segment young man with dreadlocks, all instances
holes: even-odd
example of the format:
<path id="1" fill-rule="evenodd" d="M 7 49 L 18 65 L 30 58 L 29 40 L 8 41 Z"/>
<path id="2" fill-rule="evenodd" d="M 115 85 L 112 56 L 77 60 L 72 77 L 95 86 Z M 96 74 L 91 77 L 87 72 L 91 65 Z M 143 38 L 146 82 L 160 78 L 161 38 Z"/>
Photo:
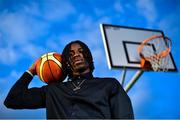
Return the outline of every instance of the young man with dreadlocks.
<path id="1" fill-rule="evenodd" d="M 24 73 L 11 89 L 4 103 L 8 108 L 21 109 L 25 109 L 46 108 L 47 118 L 82 118 L 110 119 L 113 118 L 133 119 L 134 117 L 131 103 L 130 99 L 117 80 L 113 78 L 99 78 L 93 77 L 93 72 L 94 68 L 93 59 L 90 51 L 88 47 L 83 42 L 79 41 L 73 41 L 66 46 L 63 51 L 62 56 L 62 66 L 65 73 L 68 77 L 68 82 L 55 82 L 47 85 L 40 88 L 28 88 L 28 86 L 31 81 L 36 73 L 36 62 L 32 65 L 28 71 Z"/>

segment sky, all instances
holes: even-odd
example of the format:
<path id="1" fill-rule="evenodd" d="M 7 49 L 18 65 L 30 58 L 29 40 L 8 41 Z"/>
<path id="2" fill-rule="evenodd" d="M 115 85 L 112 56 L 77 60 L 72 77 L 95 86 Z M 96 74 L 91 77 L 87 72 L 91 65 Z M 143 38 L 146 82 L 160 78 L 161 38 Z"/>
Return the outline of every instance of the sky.
<path id="1" fill-rule="evenodd" d="M 119 81 L 123 70 L 122 69 L 110 70 L 108 67 L 99 24 L 103 23 L 110 24 L 161 30 L 165 33 L 165 35 L 172 39 L 172 54 L 178 70 L 180 69 L 180 48 L 180 41 L 178 36 L 180 31 L 180 0 L 0 0 L 0 56 L 1 54 L 0 63 L 0 119 L 4 119 L 6 118 L 10 119 L 14 118 L 23 119 L 33 118 L 42 119 L 46 119 L 46 109 L 40 109 L 30 110 L 26 109 L 20 110 L 7 109 L 3 104 L 4 99 L 12 86 L 37 58 L 43 54 L 49 52 L 57 52 L 61 53 L 65 45 L 71 41 L 76 40 L 81 40 L 89 46 L 93 55 L 95 67 L 94 76 L 99 77 L 114 77 Z M 179 72 L 169 72 L 165 73 L 161 72 L 144 72 L 133 87 L 128 93 L 132 103 L 135 116 L 136 119 L 154 119 L 152 118 L 161 119 L 180 119 L 180 91 L 179 87 L 180 81 L 180 76 Z M 38 87 L 45 85 L 36 75 L 28 87 Z M 136 70 L 128 70 L 126 77 L 126 84 L 132 77 L 135 74 Z"/>

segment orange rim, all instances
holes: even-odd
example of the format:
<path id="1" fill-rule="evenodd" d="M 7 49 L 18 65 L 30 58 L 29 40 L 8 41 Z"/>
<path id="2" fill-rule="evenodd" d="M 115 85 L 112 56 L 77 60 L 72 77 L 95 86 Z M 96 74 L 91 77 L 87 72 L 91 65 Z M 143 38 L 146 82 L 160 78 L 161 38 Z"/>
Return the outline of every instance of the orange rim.
<path id="1" fill-rule="evenodd" d="M 141 61 L 152 61 L 150 60 L 155 59 L 159 60 L 165 57 L 169 54 L 171 50 L 171 40 L 167 37 L 165 37 L 161 35 L 156 35 L 154 36 L 153 36 L 144 40 L 139 46 L 138 48 L 138 52 L 141 58 Z M 170 42 L 170 45 L 168 49 L 167 47 L 167 49 L 162 51 L 161 53 L 152 55 L 153 56 L 145 57 L 144 56 L 142 53 L 142 51 L 145 45 L 149 42 L 157 38 L 165 38 L 162 40 L 165 40 L 169 42 Z"/>
<path id="2" fill-rule="evenodd" d="M 157 36 L 156 34 L 155 36 L 153 36 L 149 38 L 144 40 L 138 48 L 138 53 L 139 53 L 141 58 L 143 58 L 147 60 L 153 58 L 161 59 L 167 56 L 171 50 L 171 47 L 167 48 L 167 49 L 162 51 L 161 53 L 148 57 L 145 58 L 143 54 L 141 52 L 145 44 L 149 43 L 148 42 L 153 40 L 157 38 L 163 38 L 167 40 L 170 40 L 166 37 L 164 37 L 161 35 Z"/>

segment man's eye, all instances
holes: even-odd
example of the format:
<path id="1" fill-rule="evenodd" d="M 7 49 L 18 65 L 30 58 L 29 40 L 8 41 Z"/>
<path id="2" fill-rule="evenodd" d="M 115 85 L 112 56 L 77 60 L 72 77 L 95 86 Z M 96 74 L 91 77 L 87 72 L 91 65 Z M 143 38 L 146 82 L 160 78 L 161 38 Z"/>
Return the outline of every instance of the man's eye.
<path id="1" fill-rule="evenodd" d="M 73 56 L 73 53 L 71 51 L 70 56 Z"/>
<path id="2" fill-rule="evenodd" d="M 83 50 L 81 49 L 80 48 L 79 53 L 83 53 Z"/>

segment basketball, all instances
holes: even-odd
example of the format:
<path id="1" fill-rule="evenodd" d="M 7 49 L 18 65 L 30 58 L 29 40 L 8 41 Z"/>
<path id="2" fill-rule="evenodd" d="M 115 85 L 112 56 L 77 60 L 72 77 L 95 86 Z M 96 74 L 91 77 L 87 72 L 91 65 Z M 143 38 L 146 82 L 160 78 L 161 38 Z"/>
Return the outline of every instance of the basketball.
<path id="1" fill-rule="evenodd" d="M 62 62 L 61 54 L 54 52 L 50 52 L 52 53 L 47 53 L 41 56 L 41 57 L 37 63 L 36 70 L 37 74 L 40 79 L 41 80 L 46 83 L 48 84 L 54 82 L 59 81 L 63 81 L 63 75 L 62 66 L 61 62 Z"/>

